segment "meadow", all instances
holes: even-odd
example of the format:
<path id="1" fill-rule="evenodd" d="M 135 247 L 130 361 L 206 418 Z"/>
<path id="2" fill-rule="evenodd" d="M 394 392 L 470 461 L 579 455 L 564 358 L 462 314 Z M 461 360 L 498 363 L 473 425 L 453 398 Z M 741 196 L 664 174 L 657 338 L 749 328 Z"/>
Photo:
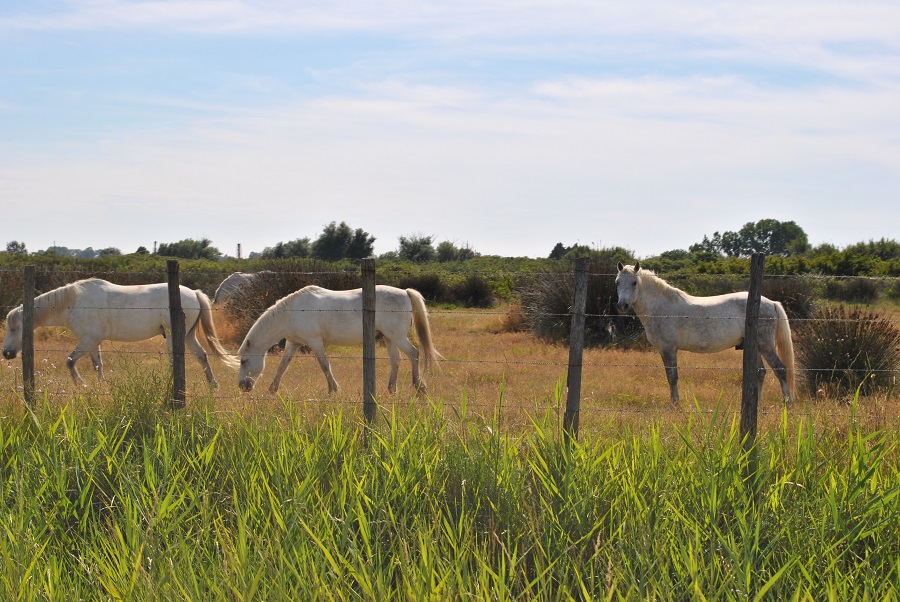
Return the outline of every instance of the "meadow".
<path id="1" fill-rule="evenodd" d="M 188 408 L 175 412 L 164 407 L 168 360 L 162 338 L 138 344 L 105 343 L 106 383 L 82 367 L 88 386 L 72 386 L 63 362 L 75 343 L 64 330 L 40 329 L 36 336 L 39 401 L 31 411 L 20 403 L 20 360 L 0 365 L 0 454 L 3 477 L 0 548 L 0 598 L 15 600 L 334 600 L 803 599 L 897 598 L 900 581 L 900 490 L 897 398 L 886 394 L 838 399 L 806 394 L 786 408 L 770 374 L 760 404 L 757 474 L 748 477 L 748 457 L 738 437 L 741 354 L 682 356 L 682 407 L 672 408 L 660 359 L 653 350 L 586 350 L 579 442 L 566 447 L 560 433 L 568 349 L 502 327 L 507 313 L 499 310 L 431 310 L 436 345 L 446 359 L 428 378 L 428 393 L 417 397 L 411 389 L 408 364 L 402 364 L 397 396 L 386 394 L 387 362 L 383 348 L 378 349 L 379 416 L 374 426 L 362 424 L 360 349 L 333 348 L 333 370 L 343 389 L 329 399 L 324 378 L 312 356 L 296 356 L 276 397 L 265 392 L 278 358 L 270 358 L 260 386 L 251 395 L 238 392 L 235 373 L 213 362 L 220 387 L 209 389 L 194 358 L 187 356 Z"/>

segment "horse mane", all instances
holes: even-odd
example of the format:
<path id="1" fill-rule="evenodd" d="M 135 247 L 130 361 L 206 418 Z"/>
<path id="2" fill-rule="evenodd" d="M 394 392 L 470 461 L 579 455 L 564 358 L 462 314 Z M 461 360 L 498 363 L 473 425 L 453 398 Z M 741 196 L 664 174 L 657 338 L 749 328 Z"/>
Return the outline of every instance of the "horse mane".
<path id="1" fill-rule="evenodd" d="M 661 295 L 670 300 L 675 301 L 687 299 L 688 294 L 670 284 L 660 277 L 652 270 L 642 268 L 637 271 L 637 276 L 641 286 L 648 286 L 657 290 Z"/>
<path id="2" fill-rule="evenodd" d="M 96 278 L 90 278 L 77 281 L 73 283 L 67 284 L 42 294 L 35 298 L 35 307 L 46 310 L 59 309 L 67 309 L 72 307 L 78 294 L 86 284 L 97 282 L 101 282 L 101 280 Z"/>

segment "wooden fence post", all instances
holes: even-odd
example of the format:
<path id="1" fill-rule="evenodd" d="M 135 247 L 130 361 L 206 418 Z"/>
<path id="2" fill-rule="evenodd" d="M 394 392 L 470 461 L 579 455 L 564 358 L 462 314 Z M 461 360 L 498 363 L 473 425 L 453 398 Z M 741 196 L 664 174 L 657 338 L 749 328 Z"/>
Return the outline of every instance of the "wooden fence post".
<path id="1" fill-rule="evenodd" d="M 22 339 L 22 364 L 24 401 L 28 407 L 33 407 L 34 402 L 35 386 L 34 341 L 34 308 L 35 286 L 35 272 L 34 265 L 24 267 Z"/>
<path id="2" fill-rule="evenodd" d="M 171 330 L 170 335 L 171 339 L 170 343 L 172 366 L 172 397 L 171 404 L 174 409 L 180 409 L 184 407 L 186 402 L 185 351 L 185 318 L 181 301 L 179 270 L 179 264 L 177 260 L 167 260 L 167 269 L 168 292 Z"/>
<path id="3" fill-rule="evenodd" d="M 758 349 L 758 326 L 765 255 L 761 253 L 754 253 L 751 258 L 750 271 L 750 281 L 747 302 L 745 322 L 745 334 L 743 344 L 743 365 L 740 433 L 745 450 L 752 450 L 757 432 L 758 401 L 760 392 L 759 379 L 760 361 Z M 751 453 L 749 471 L 751 475 L 756 473 L 755 453 Z"/>
<path id="4" fill-rule="evenodd" d="M 589 265 L 591 259 L 584 257 L 575 260 L 575 287 L 571 321 L 569 361 L 567 379 L 567 395 L 563 431 L 565 442 L 569 444 L 572 438 L 577 439 L 578 433 L 580 411 L 583 349 L 584 345 L 585 317 Z"/>
<path id="5" fill-rule="evenodd" d="M 362 260 L 362 317 L 363 339 L 363 407 L 364 417 L 367 423 L 373 422 L 376 416 L 376 397 L 375 342 L 376 338 L 375 325 L 376 300 L 375 287 L 375 258 L 367 258 Z"/>

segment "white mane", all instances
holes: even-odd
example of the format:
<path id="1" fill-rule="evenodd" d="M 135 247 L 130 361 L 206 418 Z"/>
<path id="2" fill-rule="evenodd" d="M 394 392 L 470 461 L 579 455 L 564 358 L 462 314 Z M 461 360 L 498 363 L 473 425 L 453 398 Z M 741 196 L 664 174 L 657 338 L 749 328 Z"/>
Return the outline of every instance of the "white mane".
<path id="1" fill-rule="evenodd" d="M 671 300 L 683 300 L 688 298 L 688 294 L 678 288 L 673 286 L 658 276 L 652 270 L 641 268 L 636 274 L 641 287 L 645 286 L 654 288 L 662 295 Z"/>

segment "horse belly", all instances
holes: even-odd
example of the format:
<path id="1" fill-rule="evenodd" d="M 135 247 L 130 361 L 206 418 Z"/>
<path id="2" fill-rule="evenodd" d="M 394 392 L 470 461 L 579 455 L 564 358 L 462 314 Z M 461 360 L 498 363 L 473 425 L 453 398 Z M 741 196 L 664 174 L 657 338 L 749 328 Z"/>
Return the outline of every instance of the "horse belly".
<path id="1" fill-rule="evenodd" d="M 733 348 L 739 344 L 744 339 L 744 320 L 724 318 L 719 319 L 711 318 L 679 319 L 678 338 L 677 348 L 688 351 L 700 353 L 713 353 Z"/>
<path id="2" fill-rule="evenodd" d="M 110 309 L 107 324 L 108 339 L 118 341 L 142 341 L 162 334 L 164 329 L 168 331 L 170 322 L 168 310 L 150 309 L 123 309 Z"/>

